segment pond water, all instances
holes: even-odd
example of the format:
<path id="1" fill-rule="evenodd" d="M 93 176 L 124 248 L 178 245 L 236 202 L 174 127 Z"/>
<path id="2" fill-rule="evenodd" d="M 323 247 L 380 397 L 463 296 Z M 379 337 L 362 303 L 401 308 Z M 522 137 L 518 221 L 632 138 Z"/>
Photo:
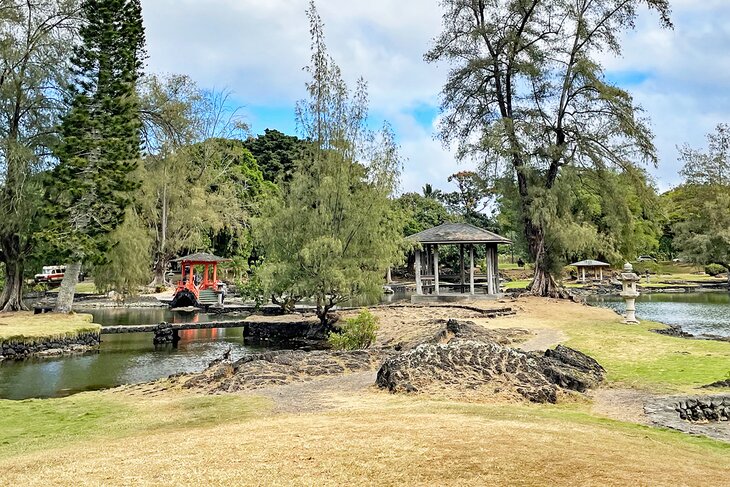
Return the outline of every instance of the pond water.
<path id="1" fill-rule="evenodd" d="M 646 320 L 681 326 L 684 331 L 697 335 L 706 334 L 730 337 L 730 292 L 703 292 L 701 293 L 664 293 L 646 294 L 639 297 L 636 304 L 637 318 Z M 595 305 L 607 307 L 623 313 L 624 309 L 623 299 L 617 296 L 596 296 L 588 298 L 588 302 Z"/>
<path id="2" fill-rule="evenodd" d="M 212 360 L 218 358 L 230 348 L 233 359 L 258 349 L 243 344 L 243 328 L 232 329 L 190 330 L 180 332 L 181 339 L 175 348 L 171 345 L 153 346 L 151 333 L 139 333 L 116 335 L 103 335 L 99 352 L 75 356 L 51 358 L 36 358 L 18 362 L 0 362 L 0 399 L 15 399 L 61 397 L 84 391 L 105 389 L 125 384 L 148 382 L 177 373 L 202 371 Z M 98 308 L 78 311 L 93 315 L 95 322 L 104 326 L 153 324 L 163 322 L 174 323 L 243 320 L 248 313 L 208 314 L 204 313 L 172 311 L 166 308 Z M 402 293 L 384 296 L 382 302 L 397 302 L 411 297 Z M 367 302 L 346 303 L 351 306 L 365 306 Z"/>
<path id="3" fill-rule="evenodd" d="M 138 333 L 103 336 L 99 352 L 75 356 L 51 358 L 38 358 L 17 362 L 5 362 L 0 365 L 0 399 L 23 399 L 35 397 L 59 397 L 81 392 L 156 380 L 176 373 L 201 371 L 213 360 L 218 358 L 230 348 L 233 359 L 256 349 L 243 344 L 243 328 L 188 330 L 179 332 L 181 339 L 175 348 L 171 345 L 155 346 L 152 342 L 152 333 Z M 153 324 L 165 321 L 170 323 L 242 320 L 247 314 L 217 314 L 173 312 L 166 308 L 125 309 L 121 308 L 82 310 L 94 316 L 94 321 L 104 326 Z"/>
<path id="4" fill-rule="evenodd" d="M 0 399 L 22 399 L 34 397 L 60 397 L 84 391 L 104 389 L 121 385 L 151 381 L 177 373 L 201 371 L 213 360 L 220 357 L 230 346 L 232 358 L 237 358 L 254 349 L 243 344 L 243 328 L 232 329 L 190 330 L 180 332 L 181 340 L 175 348 L 171 345 L 154 346 L 151 333 L 139 333 L 116 335 L 104 335 L 99 352 L 67 357 L 30 359 L 17 362 L 5 362 L 0 365 Z"/>

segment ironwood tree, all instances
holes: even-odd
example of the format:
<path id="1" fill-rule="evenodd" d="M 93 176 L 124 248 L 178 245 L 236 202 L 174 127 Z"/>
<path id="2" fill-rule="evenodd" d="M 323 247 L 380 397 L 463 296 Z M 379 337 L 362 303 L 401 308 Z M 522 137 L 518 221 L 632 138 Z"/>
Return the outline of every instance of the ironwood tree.
<path id="1" fill-rule="evenodd" d="M 56 142 L 59 117 L 65 109 L 61 94 L 69 77 L 70 67 L 67 59 L 77 34 L 78 1 L 73 0 L 4 1 L 0 10 L 0 261 L 4 264 L 5 284 L 0 295 L 0 311 L 16 311 L 26 309 L 21 298 L 26 263 L 34 247 L 34 237 L 43 200 L 43 194 L 40 175 L 51 165 L 50 150 Z"/>
<path id="2" fill-rule="evenodd" d="M 692 148 L 686 145 L 680 148 L 680 157 L 683 167 L 680 173 L 684 180 L 684 184 L 673 191 L 672 205 L 679 208 L 681 216 L 674 224 L 674 244 L 689 261 L 701 264 L 719 264 L 728 270 L 728 285 L 730 289 L 730 127 L 726 124 L 719 124 L 713 133 L 708 134 L 708 147 L 703 150 Z"/>
<path id="3" fill-rule="evenodd" d="M 59 161 L 48 189 L 51 222 L 46 237 L 55 244 L 60 254 L 67 256 L 67 270 L 58 295 L 56 312 L 70 312 L 82 262 L 102 259 L 107 241 L 104 237 L 122 223 L 132 192 L 139 186 L 133 175 L 140 159 L 141 124 L 137 85 L 142 73 L 145 40 L 140 0 L 84 0 L 81 11 L 83 22 L 80 32 L 81 41 L 74 49 L 72 60 L 74 77 L 70 92 L 70 110 L 63 118 L 61 126 L 61 141 L 55 151 Z"/>
<path id="4" fill-rule="evenodd" d="M 472 157 L 480 161 L 485 177 L 506 177 L 514 183 L 519 204 L 519 218 L 529 253 L 536 266 L 531 289 L 534 294 L 545 296 L 563 295 L 553 276 L 563 264 L 561 244 L 564 240 L 550 236 L 562 226 L 557 201 L 561 198 L 559 181 L 565 167 L 610 168 L 631 168 L 643 162 L 657 163 L 651 133 L 640 107 L 635 104 L 630 94 L 607 81 L 597 56 L 602 53 L 620 54 L 620 34 L 633 27 L 639 7 L 647 6 L 657 12 L 664 27 L 671 28 L 668 0 L 444 0 L 443 31 L 425 57 L 427 62 L 449 62 L 452 67 L 442 93 L 443 119 L 439 134 L 446 144 L 457 143 L 459 158 Z"/>
<path id="5" fill-rule="evenodd" d="M 306 86 L 310 98 L 297 104 L 297 124 L 303 138 L 311 142 L 281 198 L 273 199 L 257 224 L 258 240 L 265 260 L 260 269 L 262 283 L 269 296 L 288 301 L 310 297 L 314 299 L 322 325 L 328 327 L 328 312 L 339 303 L 355 297 L 380 297 L 387 268 L 397 262 L 401 256 L 402 229 L 391 196 L 397 184 L 400 163 L 392 134 L 388 129 L 374 135 L 367 127 L 367 95 L 365 82 L 361 80 L 352 94 L 343 79 L 339 68 L 328 54 L 324 40 L 323 24 L 312 1 L 307 11 L 312 33 L 312 60 L 307 70 L 312 77 Z"/>

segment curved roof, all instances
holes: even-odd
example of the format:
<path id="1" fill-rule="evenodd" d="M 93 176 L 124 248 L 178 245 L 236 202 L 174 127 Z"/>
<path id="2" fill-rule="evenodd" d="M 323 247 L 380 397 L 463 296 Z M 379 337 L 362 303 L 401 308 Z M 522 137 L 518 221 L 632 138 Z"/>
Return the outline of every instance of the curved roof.
<path id="1" fill-rule="evenodd" d="M 183 262 L 206 263 L 212 263 L 225 262 L 230 260 L 230 259 L 219 257 L 209 253 L 197 253 L 186 256 L 174 260 L 174 262 Z"/>
<path id="2" fill-rule="evenodd" d="M 494 233 L 467 223 L 446 223 L 438 226 L 407 237 L 409 239 L 425 244 L 480 244 L 485 243 L 512 244 L 511 240 Z"/>
<path id="3" fill-rule="evenodd" d="M 570 266 L 583 267 L 610 267 L 610 264 L 603 262 L 595 260 L 586 260 L 578 262 L 569 265 L 572 265 Z"/>

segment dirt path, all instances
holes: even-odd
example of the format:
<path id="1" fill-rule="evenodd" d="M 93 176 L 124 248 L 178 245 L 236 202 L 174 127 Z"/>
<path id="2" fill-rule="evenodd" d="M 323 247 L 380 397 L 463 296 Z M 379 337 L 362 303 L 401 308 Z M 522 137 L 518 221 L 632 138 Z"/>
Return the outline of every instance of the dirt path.
<path id="1" fill-rule="evenodd" d="M 352 396 L 364 392 L 375 384 L 377 370 L 368 370 L 370 371 L 352 373 L 334 376 L 330 378 L 284 385 L 275 385 L 246 392 L 246 394 L 270 398 L 275 403 L 274 412 L 279 413 L 307 413 L 335 409 L 338 403 L 335 396 Z"/>
<path id="2" fill-rule="evenodd" d="M 557 345 L 567 340 L 567 335 L 562 331 L 554 329 L 539 329 L 535 330 L 531 330 L 535 335 L 534 337 L 522 343 L 514 345 L 515 347 L 524 351 L 544 351 Z"/>
<path id="3" fill-rule="evenodd" d="M 655 396 L 646 392 L 634 389 L 624 389 L 602 388 L 590 392 L 589 395 L 593 400 L 592 413 L 616 420 L 641 424 L 650 425 L 651 422 L 644 412 L 644 404 L 649 400 Z"/>

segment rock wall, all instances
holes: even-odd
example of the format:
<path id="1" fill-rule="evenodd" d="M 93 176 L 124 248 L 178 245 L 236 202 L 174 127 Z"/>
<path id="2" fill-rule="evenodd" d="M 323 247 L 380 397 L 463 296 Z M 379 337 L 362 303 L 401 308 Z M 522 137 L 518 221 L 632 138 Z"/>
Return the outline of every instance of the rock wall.
<path id="1" fill-rule="evenodd" d="M 216 360 L 204 371 L 198 374 L 183 374 L 171 377 L 172 382 L 180 385 L 186 389 L 196 389 L 211 393 L 227 393 L 255 389 L 272 385 L 280 385 L 298 382 L 304 382 L 328 376 L 369 370 L 377 366 L 381 358 L 377 351 L 364 350 L 358 351 L 314 351 L 308 352 L 298 351 L 279 351 L 249 354 L 234 362 L 222 359 Z"/>
<path id="2" fill-rule="evenodd" d="M 33 356 L 55 356 L 73 353 L 81 353 L 95 349 L 100 345 L 100 333 L 86 333 L 68 338 L 56 338 L 40 339 L 33 342 L 0 342 L 0 361 L 5 360 L 21 360 Z"/>
<path id="3" fill-rule="evenodd" d="M 679 415 L 680 419 L 694 422 L 711 421 L 730 421 L 730 396 L 725 397 L 715 396 L 708 397 L 700 397 L 677 401 L 675 410 Z"/>
<path id="4" fill-rule="evenodd" d="M 327 340 L 319 321 L 313 322 L 305 322 L 297 321 L 292 323 L 282 322 L 256 322 L 246 323 L 244 327 L 244 339 L 246 344 L 257 345 L 268 345 L 285 344 L 295 342 L 318 341 Z"/>
<path id="5" fill-rule="evenodd" d="M 687 433 L 707 436 L 724 441 L 730 441 L 730 395 L 710 395 L 704 396 L 700 395 L 689 397 L 672 397 L 656 398 L 644 405 L 644 411 L 653 423 L 657 425 L 674 429 Z"/>
<path id="6" fill-rule="evenodd" d="M 557 402 L 560 390 L 583 392 L 599 384 L 604 379 L 605 371 L 595 360 L 575 350 L 562 346 L 542 354 L 526 352 L 496 343 L 487 333 L 470 323 L 451 320 L 439 343 L 424 343 L 413 349 L 388 358 L 378 372 L 376 384 L 381 388 L 397 393 L 450 391 L 455 393 L 498 394 L 525 398 L 533 402 Z"/>

